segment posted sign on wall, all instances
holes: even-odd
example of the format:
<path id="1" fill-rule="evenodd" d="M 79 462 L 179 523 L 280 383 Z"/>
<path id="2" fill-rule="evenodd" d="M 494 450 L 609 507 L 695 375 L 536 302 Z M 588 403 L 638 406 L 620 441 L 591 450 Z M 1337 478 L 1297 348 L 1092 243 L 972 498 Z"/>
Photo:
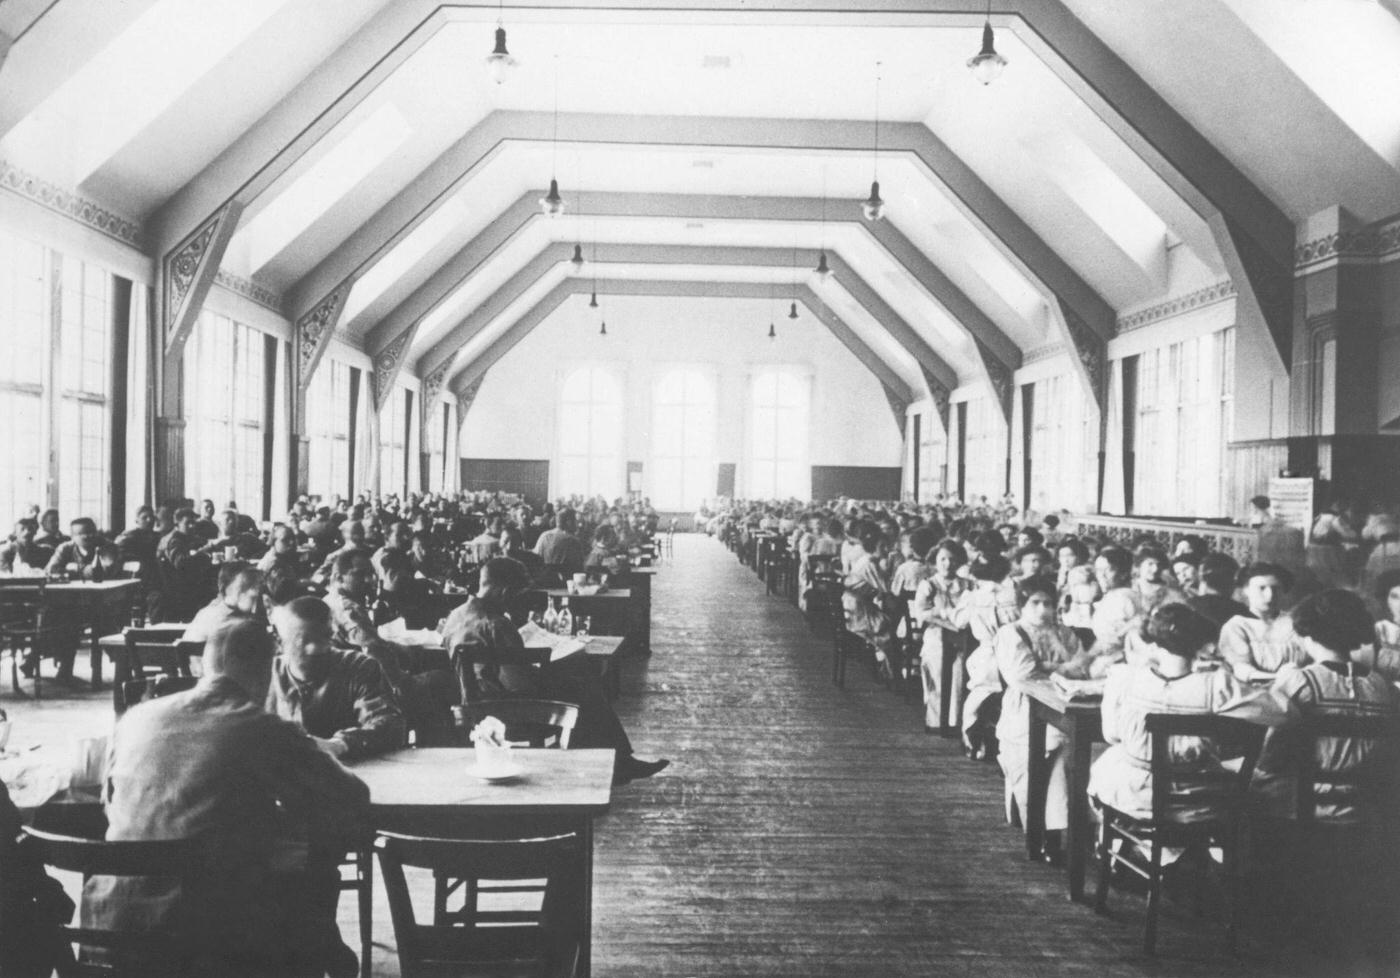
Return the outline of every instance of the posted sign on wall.
<path id="1" fill-rule="evenodd" d="M 1277 520 L 1304 533 L 1305 543 L 1315 516 L 1316 480 L 1311 478 L 1272 477 L 1269 482 L 1269 495 L 1272 516 Z"/>

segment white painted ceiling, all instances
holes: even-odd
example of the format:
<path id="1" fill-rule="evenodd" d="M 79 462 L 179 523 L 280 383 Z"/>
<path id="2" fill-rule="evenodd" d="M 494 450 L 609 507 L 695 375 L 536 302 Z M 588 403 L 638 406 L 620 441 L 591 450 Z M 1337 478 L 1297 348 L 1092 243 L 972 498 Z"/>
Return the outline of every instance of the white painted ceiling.
<path id="1" fill-rule="evenodd" d="M 880 120 L 924 125 L 1115 311 L 1132 308 L 1224 277 L 1222 258 L 1202 217 L 1064 79 L 1063 69 L 1015 16 L 996 15 L 998 48 L 1011 62 L 995 85 L 979 86 L 963 65 L 980 44 L 980 4 L 874 2 L 770 4 L 767 11 L 614 9 L 559 0 L 502 8 L 517 68 L 503 87 L 491 84 L 483 62 L 499 12 L 492 2 L 448 7 L 379 84 L 248 205 L 223 269 L 287 294 L 377 214 L 386 215 L 434 162 L 495 111 L 661 117 L 686 120 L 694 145 L 666 147 L 511 138 L 496 146 L 453 190 L 419 215 L 402 241 L 360 270 L 340 333 L 358 344 L 516 200 L 557 176 L 571 209 L 561 221 L 533 220 L 437 302 L 414 338 L 411 363 L 552 241 L 828 249 L 840 256 L 964 378 L 975 378 L 979 362 L 969 334 L 888 251 L 859 226 L 785 220 L 588 219 L 589 193 L 684 194 L 723 198 L 861 199 L 876 166 L 872 148 L 723 148 L 707 142 L 707 119 L 865 121 L 874 141 L 878 73 Z M 262 138 L 295 100 L 317 99 L 328 108 L 342 94 L 325 69 L 349 50 L 393 50 L 402 40 L 381 26 L 398 10 L 390 0 L 126 0 L 121 4 L 11 0 L 0 8 L 0 31 L 18 38 L 0 72 L 0 159 L 137 220 L 153 219 L 179 191 L 213 174 L 252 179 L 268 156 Z M 1400 20 L 1374 0 L 1062 0 L 1065 6 L 1295 221 L 1339 203 L 1367 221 L 1400 211 Z M 910 155 L 884 152 L 877 168 L 892 223 L 1023 352 L 1051 342 L 1047 288 L 927 167 Z M 831 306 L 902 376 L 919 387 L 918 367 L 848 293 L 836 286 Z M 671 280 L 785 281 L 779 268 L 738 269 L 696 265 L 665 268 Z M 491 328 L 501 331 L 570 270 L 554 268 Z"/>

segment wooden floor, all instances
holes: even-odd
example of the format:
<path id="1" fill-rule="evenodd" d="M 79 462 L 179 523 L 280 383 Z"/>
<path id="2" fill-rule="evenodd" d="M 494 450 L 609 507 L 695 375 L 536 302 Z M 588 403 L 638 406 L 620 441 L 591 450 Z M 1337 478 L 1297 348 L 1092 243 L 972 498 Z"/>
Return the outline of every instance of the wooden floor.
<path id="1" fill-rule="evenodd" d="M 1025 861 L 1020 834 L 1002 823 L 1000 771 L 964 760 L 955 743 L 923 733 L 920 708 L 876 686 L 865 671 L 853 667 L 844 692 L 830 685 L 828 643 L 809 634 L 797 609 L 773 596 L 714 539 L 679 535 L 674 560 L 655 580 L 652 659 L 627 661 L 618 708 L 642 757 L 669 756 L 674 765 L 657 778 L 621 789 L 597 833 L 594 948 L 595 974 L 612 978 L 769 975 L 843 978 L 913 976 L 1322 976 L 1348 978 L 1388 973 L 1325 959 L 1277 923 L 1253 913 L 1238 962 L 1225 957 L 1219 927 L 1167 903 L 1156 961 L 1139 953 L 1143 899 L 1115 894 L 1116 915 L 1106 920 L 1066 899 L 1062 871 Z M 107 695 L 54 689 L 54 698 L 36 706 L 0 691 L 0 701 L 16 721 L 14 745 L 55 744 L 79 731 L 107 732 L 112 712 Z M 376 975 L 399 975 L 387 905 L 378 886 L 374 918 Z M 341 929 L 348 943 L 358 947 L 354 900 L 341 900 Z"/>
<path id="2" fill-rule="evenodd" d="M 853 668 L 845 692 L 830 685 L 828 643 L 810 635 L 797 609 L 773 596 L 714 539 L 678 536 L 674 561 L 655 581 L 653 657 L 647 665 L 631 662 L 619 707 L 641 756 L 669 755 L 674 766 L 656 779 L 623 789 L 598 834 L 594 971 L 601 976 L 892 976 L 1341 975 L 1358 971 L 1309 953 L 1264 920 L 1246 930 L 1238 963 L 1225 956 L 1219 928 L 1167 904 L 1156 962 L 1139 953 L 1143 899 L 1115 896 L 1118 913 L 1106 920 L 1067 900 L 1061 870 L 1025 861 L 1020 833 L 1003 824 L 1000 771 L 965 760 L 956 743 L 923 733 L 920 708 L 877 686 L 865 672 Z"/>

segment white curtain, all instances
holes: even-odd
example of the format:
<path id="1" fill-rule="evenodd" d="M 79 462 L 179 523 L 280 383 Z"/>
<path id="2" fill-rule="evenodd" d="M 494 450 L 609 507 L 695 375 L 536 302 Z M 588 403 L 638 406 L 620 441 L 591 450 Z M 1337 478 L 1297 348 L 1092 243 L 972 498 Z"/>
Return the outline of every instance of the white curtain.
<path id="1" fill-rule="evenodd" d="M 1122 360 L 1113 360 L 1110 364 L 1110 371 L 1107 400 L 1108 417 L 1107 422 L 1102 513 L 1123 515 L 1125 508 L 1122 442 L 1124 433 L 1122 404 L 1123 394 L 1123 381 Z"/>

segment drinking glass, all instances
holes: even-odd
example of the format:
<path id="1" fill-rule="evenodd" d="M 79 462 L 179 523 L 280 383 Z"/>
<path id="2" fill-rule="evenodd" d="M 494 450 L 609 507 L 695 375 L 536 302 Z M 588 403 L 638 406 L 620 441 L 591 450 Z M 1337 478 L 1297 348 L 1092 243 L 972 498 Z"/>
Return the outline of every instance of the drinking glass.
<path id="1" fill-rule="evenodd" d="M 580 616 L 577 620 L 577 629 L 575 633 L 575 637 L 582 642 L 587 642 L 589 637 L 591 622 L 589 616 Z"/>

